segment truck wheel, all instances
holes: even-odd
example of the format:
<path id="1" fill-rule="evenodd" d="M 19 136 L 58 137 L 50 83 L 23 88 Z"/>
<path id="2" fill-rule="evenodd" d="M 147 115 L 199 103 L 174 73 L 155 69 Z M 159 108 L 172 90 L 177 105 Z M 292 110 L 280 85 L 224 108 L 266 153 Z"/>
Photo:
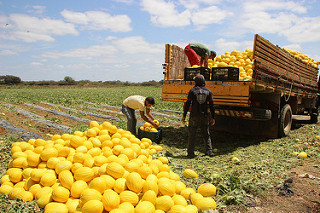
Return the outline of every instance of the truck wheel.
<path id="1" fill-rule="evenodd" d="M 279 124 L 279 137 L 283 137 L 289 135 L 290 129 L 291 131 L 292 121 L 292 112 L 291 108 L 289 104 L 285 104 L 281 110 Z"/>

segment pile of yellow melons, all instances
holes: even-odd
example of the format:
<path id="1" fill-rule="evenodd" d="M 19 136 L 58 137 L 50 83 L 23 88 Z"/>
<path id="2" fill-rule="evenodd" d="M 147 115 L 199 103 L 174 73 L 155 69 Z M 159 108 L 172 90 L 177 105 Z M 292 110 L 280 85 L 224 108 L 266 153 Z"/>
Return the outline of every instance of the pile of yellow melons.
<path id="1" fill-rule="evenodd" d="M 140 127 L 141 130 L 151 132 L 158 132 L 158 130 L 156 128 L 152 127 L 151 123 L 147 122 L 145 122 L 143 126 Z M 157 120 L 152 121 L 154 122 L 158 125 L 161 123 Z"/>
<path id="2" fill-rule="evenodd" d="M 162 150 L 161 146 L 152 144 L 151 140 L 146 138 L 138 139 L 128 131 L 120 129 L 108 122 L 99 123 L 92 121 L 88 130 L 84 132 L 76 131 L 72 134 L 53 135 L 51 140 L 31 139 L 27 142 L 14 142 L 11 149 L 12 159 L 9 163 L 7 172 L 1 179 L 0 193 L 9 195 L 12 200 L 18 198 L 28 201 L 35 200 L 37 204 L 47 212 L 88 212 L 99 213 L 103 212 L 118 213 L 135 213 L 186 212 L 191 213 L 203 210 L 216 208 L 216 204 L 212 196 L 216 195 L 216 187 L 208 182 L 200 185 L 196 191 L 192 188 L 187 187 L 180 179 L 178 174 L 171 171 L 166 156 L 153 159 L 152 155 Z M 188 177 L 196 177 L 194 173 L 188 171 Z"/>
<path id="3" fill-rule="evenodd" d="M 231 52 L 226 52 L 222 55 L 216 56 L 214 60 L 210 59 L 208 61 L 208 66 L 209 68 L 216 67 L 235 67 L 239 68 L 239 80 L 243 80 L 248 79 L 248 80 L 252 79 L 252 75 L 253 71 L 252 66 L 253 68 L 253 50 L 249 48 L 244 51 L 245 52 L 239 52 L 241 51 L 234 50 L 230 53 Z"/>
<path id="4" fill-rule="evenodd" d="M 315 62 L 314 59 L 313 59 L 306 55 L 298 51 L 293 50 L 286 48 L 283 49 L 285 50 L 291 54 L 295 57 L 312 66 L 316 68 L 318 68 L 319 62 Z"/>

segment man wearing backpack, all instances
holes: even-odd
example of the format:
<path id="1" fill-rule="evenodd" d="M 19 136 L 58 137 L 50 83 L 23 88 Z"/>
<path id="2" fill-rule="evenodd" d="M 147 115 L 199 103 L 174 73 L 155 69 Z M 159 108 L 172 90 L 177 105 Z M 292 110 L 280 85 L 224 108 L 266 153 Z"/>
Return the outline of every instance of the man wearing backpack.
<path id="1" fill-rule="evenodd" d="M 195 86 L 189 90 L 187 101 L 184 106 L 184 111 L 182 119 L 182 122 L 185 122 L 185 119 L 191 105 L 191 110 L 189 118 L 188 135 L 188 158 L 195 158 L 194 150 L 195 146 L 195 140 L 196 132 L 197 128 L 200 128 L 203 137 L 206 145 L 206 155 L 213 157 L 214 155 L 212 150 L 212 146 L 210 133 L 209 128 L 210 125 L 214 125 L 215 122 L 214 117 L 215 112 L 213 102 L 213 94 L 209 89 L 205 87 L 205 79 L 203 75 L 198 75 L 194 77 L 195 82 Z M 208 111 L 210 108 L 210 114 Z"/>

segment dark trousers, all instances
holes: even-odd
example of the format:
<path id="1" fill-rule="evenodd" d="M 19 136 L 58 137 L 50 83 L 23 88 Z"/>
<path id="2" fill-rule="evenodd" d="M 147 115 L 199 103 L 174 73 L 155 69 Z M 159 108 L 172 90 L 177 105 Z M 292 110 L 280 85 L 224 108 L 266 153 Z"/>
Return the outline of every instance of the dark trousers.
<path id="1" fill-rule="evenodd" d="M 212 145 L 209 128 L 209 117 L 199 116 L 201 117 L 195 116 L 190 116 L 189 120 L 188 135 L 188 155 L 194 155 L 194 150 L 196 143 L 196 132 L 198 128 L 200 128 L 206 147 L 206 154 L 210 154 L 208 153 L 212 152 Z"/>
<path id="2" fill-rule="evenodd" d="M 125 116 L 126 114 L 127 120 L 127 130 L 131 132 L 134 135 L 136 135 L 136 128 L 137 120 L 135 114 L 135 110 L 126 106 L 122 105 L 122 112 Z"/>

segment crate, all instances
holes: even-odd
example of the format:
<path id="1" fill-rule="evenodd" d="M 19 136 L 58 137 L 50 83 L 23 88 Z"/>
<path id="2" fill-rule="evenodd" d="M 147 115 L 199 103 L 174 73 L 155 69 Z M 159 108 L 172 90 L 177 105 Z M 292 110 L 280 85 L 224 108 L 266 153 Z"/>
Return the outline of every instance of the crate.
<path id="1" fill-rule="evenodd" d="M 162 138 L 162 129 L 160 126 L 157 130 L 159 131 L 157 132 L 152 132 L 141 130 L 139 126 L 138 131 L 138 138 L 140 139 L 144 138 L 148 138 L 152 141 L 158 144 L 161 142 Z"/>
<path id="2" fill-rule="evenodd" d="M 214 81 L 239 81 L 239 68 L 233 67 L 213 67 L 212 70 L 211 80 Z"/>
<path id="3" fill-rule="evenodd" d="M 186 67 L 184 70 L 184 80 L 187 81 L 192 81 L 195 76 L 199 74 L 203 75 L 205 79 L 206 80 L 210 80 L 211 71 L 210 68 L 202 67 L 194 68 L 190 68 Z"/>

